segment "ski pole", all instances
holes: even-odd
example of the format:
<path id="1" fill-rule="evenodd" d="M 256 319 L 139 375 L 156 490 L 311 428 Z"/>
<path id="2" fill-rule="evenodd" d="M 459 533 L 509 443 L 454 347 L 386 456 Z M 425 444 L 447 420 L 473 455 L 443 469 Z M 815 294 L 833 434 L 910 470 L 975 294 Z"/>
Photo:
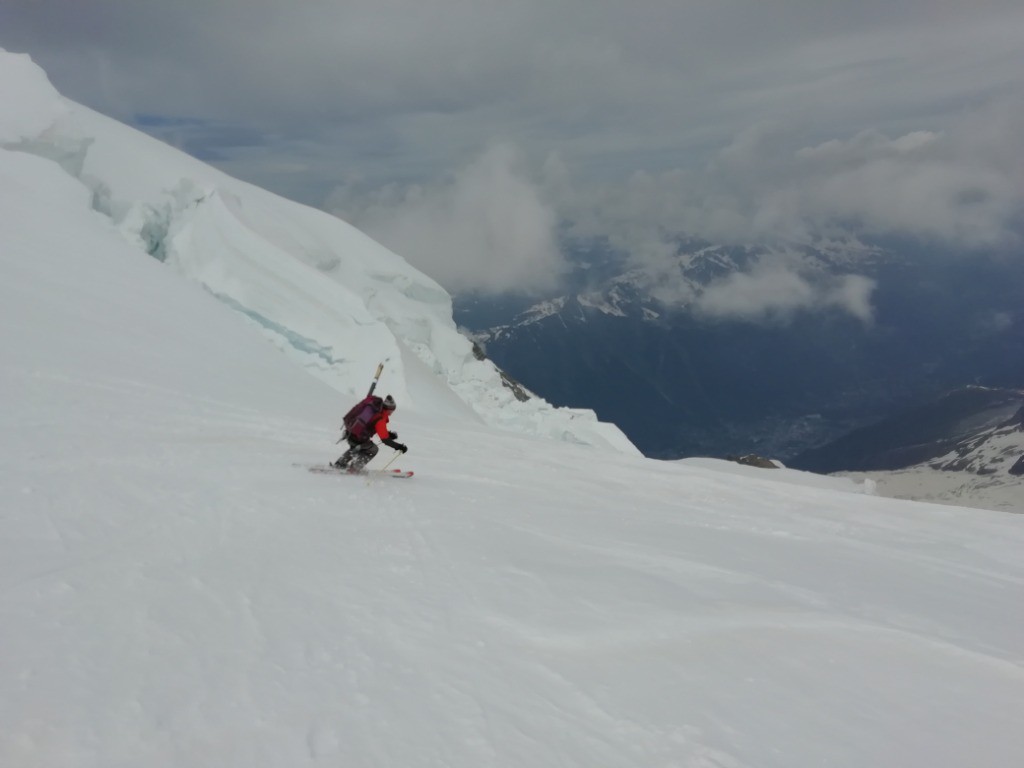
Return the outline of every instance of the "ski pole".
<path id="1" fill-rule="evenodd" d="M 384 471 L 389 466 L 393 463 L 402 452 L 396 450 L 394 456 L 382 467 L 380 471 Z"/>

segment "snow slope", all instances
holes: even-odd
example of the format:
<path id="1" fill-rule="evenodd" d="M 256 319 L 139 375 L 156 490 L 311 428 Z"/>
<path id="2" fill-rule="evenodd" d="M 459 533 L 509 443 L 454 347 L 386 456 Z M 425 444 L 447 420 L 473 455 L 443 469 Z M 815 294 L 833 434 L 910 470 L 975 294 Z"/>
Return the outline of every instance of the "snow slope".
<path id="1" fill-rule="evenodd" d="M 474 358 L 471 342 L 456 331 L 449 296 L 440 286 L 370 238 L 333 216 L 292 202 L 232 178 L 152 138 L 61 97 L 30 59 L 0 50 L 0 104 L 6 105 L 0 121 L 0 146 L 56 160 L 64 171 L 89 190 L 92 208 L 103 214 L 139 250 L 157 257 L 259 325 L 281 350 L 347 395 L 364 392 L 366 375 L 385 359 L 390 390 L 407 408 L 440 407 L 421 387 L 454 392 L 444 399 L 444 414 L 458 418 L 474 417 L 508 429 L 598 446 L 638 456 L 638 452 L 616 426 L 598 423 L 592 411 L 554 408 L 537 397 L 522 403 L 503 385 L 494 364 Z"/>
<path id="2" fill-rule="evenodd" d="M 0 624 L 0 765 L 21 768 L 144 766 L 379 766 L 475 768 L 497 766 L 750 768 L 1017 765 L 1024 754 L 1024 615 L 1024 517 L 893 500 L 640 457 L 495 429 L 458 411 L 456 399 L 415 353 L 388 367 L 381 387 L 405 386 L 417 407 L 399 409 L 392 422 L 412 450 L 400 462 L 418 474 L 407 481 L 318 476 L 292 465 L 334 458 L 337 421 L 345 404 L 335 388 L 268 344 L 261 327 L 130 244 L 109 217 L 93 209 L 93 192 L 50 159 L 0 148 Z M 368 355 L 381 323 L 352 322 L 350 343 Z M 299 315 L 290 295 L 264 298 L 274 313 Z M 350 387 L 366 385 L 370 365 L 354 365 Z"/>
<path id="3" fill-rule="evenodd" d="M 745 465 L 732 461 L 709 458 L 687 458 L 674 462 L 689 468 L 697 468 L 762 481 L 779 482 L 803 487 L 833 490 L 839 492 L 873 494 L 876 489 L 874 483 L 868 478 L 858 480 L 837 475 L 826 475 L 791 469 L 779 464 L 774 469 Z"/>

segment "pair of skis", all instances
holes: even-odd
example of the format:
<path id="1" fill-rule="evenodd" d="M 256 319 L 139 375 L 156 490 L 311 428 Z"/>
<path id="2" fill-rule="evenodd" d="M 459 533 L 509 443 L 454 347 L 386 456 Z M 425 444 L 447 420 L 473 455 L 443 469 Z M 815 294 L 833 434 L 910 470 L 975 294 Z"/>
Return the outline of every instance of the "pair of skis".
<path id="1" fill-rule="evenodd" d="M 330 465 L 314 465 L 306 467 L 310 473 L 372 478 L 379 477 L 386 477 L 400 479 L 405 479 L 414 476 L 414 472 L 406 470 L 396 469 L 364 469 L 356 471 L 351 471 L 347 468 L 343 469 Z"/>

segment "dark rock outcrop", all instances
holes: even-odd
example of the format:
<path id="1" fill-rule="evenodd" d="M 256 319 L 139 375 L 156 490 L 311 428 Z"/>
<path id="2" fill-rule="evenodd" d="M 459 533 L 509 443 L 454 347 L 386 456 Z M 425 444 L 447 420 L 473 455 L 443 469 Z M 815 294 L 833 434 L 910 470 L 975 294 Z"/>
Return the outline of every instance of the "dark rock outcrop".
<path id="1" fill-rule="evenodd" d="M 771 460 L 755 454 L 747 454 L 740 456 L 730 455 L 726 456 L 726 460 L 732 461 L 740 464 L 762 468 L 777 469 L 778 465 Z"/>

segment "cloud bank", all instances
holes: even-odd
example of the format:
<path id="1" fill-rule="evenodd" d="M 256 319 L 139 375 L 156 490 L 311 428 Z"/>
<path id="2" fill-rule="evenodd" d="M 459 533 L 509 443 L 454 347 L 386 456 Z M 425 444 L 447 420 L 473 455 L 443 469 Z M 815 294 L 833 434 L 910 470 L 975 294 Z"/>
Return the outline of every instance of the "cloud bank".
<path id="1" fill-rule="evenodd" d="M 946 132 L 914 131 L 891 138 L 873 128 L 805 147 L 796 142 L 797 127 L 778 124 L 756 126 L 741 132 L 702 168 L 635 173 L 623 184 L 567 189 L 562 182 L 562 201 L 581 235 L 591 235 L 611 228 L 629 238 L 631 233 L 686 232 L 717 242 L 807 241 L 821 237 L 900 235 L 936 241 L 964 249 L 1007 246 L 1019 243 L 1024 205 L 1024 153 L 1019 152 L 1019 137 L 1024 134 L 1024 99 L 990 105 L 952 123 Z"/>
<path id="2" fill-rule="evenodd" d="M 432 185 L 390 186 L 375 192 L 361 191 L 357 182 L 335 190 L 328 201 L 327 209 L 348 220 L 434 278 L 451 292 L 501 293 L 510 291 L 535 292 L 553 289 L 566 266 L 556 239 L 557 216 L 541 199 L 539 188 L 526 178 L 519 155 L 510 146 L 498 144 L 491 147 L 446 180 Z"/>
<path id="3" fill-rule="evenodd" d="M 0 46 L 33 55 L 63 94 L 144 129 L 242 178 L 306 203 L 338 211 L 455 291 L 545 290 L 564 267 L 555 233 L 603 238 L 653 274 L 668 271 L 680 233 L 723 243 L 790 242 L 900 235 L 969 251 L 984 248 L 1019 254 L 1024 202 L 1024 6 L 1017 0 L 834 0 L 829 3 L 671 0 L 468 3 L 458 0 L 347 0 L 341 4 L 258 0 L 156 3 L 133 0 L 13 0 L 0 3 Z M 819 298 L 802 304 L 858 307 L 856 299 L 828 301 L 830 288 L 791 268 L 787 292 L 777 266 L 730 285 L 738 293 L 757 285 L 795 306 L 807 280 Z M 709 314 L 734 305 L 715 290 L 705 300 Z"/>

